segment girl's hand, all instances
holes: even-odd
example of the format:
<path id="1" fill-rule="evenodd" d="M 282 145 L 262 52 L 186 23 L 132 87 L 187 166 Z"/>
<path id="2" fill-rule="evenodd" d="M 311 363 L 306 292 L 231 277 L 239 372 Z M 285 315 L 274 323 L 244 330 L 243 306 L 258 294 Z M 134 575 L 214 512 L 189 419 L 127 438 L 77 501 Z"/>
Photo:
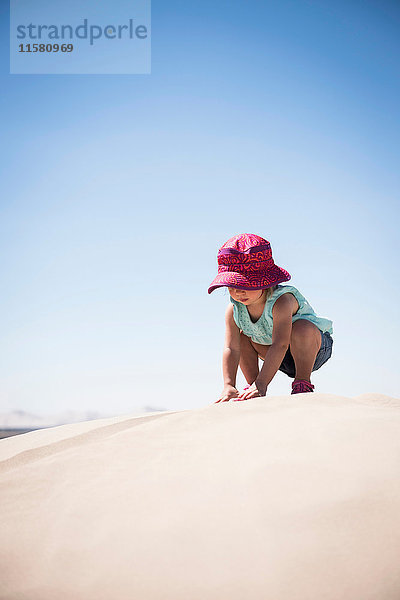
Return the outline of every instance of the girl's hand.
<path id="1" fill-rule="evenodd" d="M 234 386 L 230 385 L 225 385 L 219 399 L 214 403 L 230 401 L 229 400 L 232 398 L 234 398 L 238 396 L 238 391 Z"/>
<path id="2" fill-rule="evenodd" d="M 249 399 L 257 397 L 261 397 L 266 395 L 267 386 L 261 384 L 256 381 L 251 386 L 247 386 L 238 396 L 234 401 L 240 401 Z"/>

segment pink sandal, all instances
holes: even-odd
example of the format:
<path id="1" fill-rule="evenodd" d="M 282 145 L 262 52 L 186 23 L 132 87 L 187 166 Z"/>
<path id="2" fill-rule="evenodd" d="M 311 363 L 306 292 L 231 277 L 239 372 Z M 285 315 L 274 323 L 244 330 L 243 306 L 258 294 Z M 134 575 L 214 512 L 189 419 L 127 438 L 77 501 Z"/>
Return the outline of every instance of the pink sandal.
<path id="1" fill-rule="evenodd" d="M 292 390 L 291 394 L 303 393 L 308 392 L 313 392 L 314 390 L 314 385 L 312 385 L 309 381 L 305 380 L 297 380 L 292 383 Z"/>

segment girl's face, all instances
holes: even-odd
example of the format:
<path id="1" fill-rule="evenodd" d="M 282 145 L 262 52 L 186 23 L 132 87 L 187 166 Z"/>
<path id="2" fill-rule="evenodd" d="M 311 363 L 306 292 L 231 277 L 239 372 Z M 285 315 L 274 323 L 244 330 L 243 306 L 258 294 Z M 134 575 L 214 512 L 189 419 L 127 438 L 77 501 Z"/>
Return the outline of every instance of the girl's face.
<path id="1" fill-rule="evenodd" d="M 255 291 L 248 290 L 244 290 L 228 287 L 229 292 L 231 296 L 234 300 L 238 301 L 248 306 L 257 302 L 261 300 L 264 295 L 265 290 L 253 290 Z"/>

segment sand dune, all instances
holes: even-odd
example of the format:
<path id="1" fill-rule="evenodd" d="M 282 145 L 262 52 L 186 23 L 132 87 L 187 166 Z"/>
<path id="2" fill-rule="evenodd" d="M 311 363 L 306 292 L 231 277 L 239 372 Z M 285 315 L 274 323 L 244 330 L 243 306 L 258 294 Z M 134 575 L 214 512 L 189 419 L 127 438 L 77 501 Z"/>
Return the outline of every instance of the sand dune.
<path id="1" fill-rule="evenodd" d="M 121 416 L 36 431 L 0 441 L 0 600 L 231 600 L 400 600 L 400 400 L 374 394 L 351 398 L 315 393 L 207 405 L 197 410 L 159 412 L 140 416 Z"/>

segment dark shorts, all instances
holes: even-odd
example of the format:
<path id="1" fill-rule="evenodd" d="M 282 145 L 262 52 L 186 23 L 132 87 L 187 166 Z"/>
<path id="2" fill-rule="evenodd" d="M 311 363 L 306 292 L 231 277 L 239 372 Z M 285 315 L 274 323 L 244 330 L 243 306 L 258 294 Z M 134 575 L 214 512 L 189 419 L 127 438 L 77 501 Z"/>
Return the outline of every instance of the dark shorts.
<path id="1" fill-rule="evenodd" d="M 332 352 L 333 340 L 331 336 L 328 332 L 322 333 L 321 331 L 321 346 L 316 358 L 312 371 L 318 370 L 322 365 L 326 363 L 331 356 Z M 289 347 L 279 369 L 281 371 L 286 374 L 293 379 L 295 376 L 295 364 Z"/>

